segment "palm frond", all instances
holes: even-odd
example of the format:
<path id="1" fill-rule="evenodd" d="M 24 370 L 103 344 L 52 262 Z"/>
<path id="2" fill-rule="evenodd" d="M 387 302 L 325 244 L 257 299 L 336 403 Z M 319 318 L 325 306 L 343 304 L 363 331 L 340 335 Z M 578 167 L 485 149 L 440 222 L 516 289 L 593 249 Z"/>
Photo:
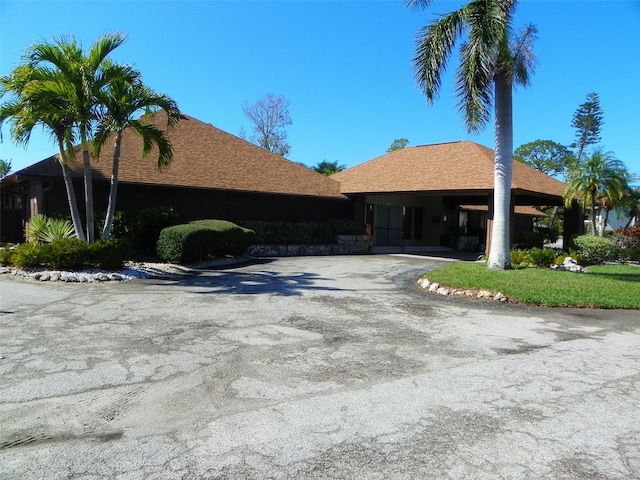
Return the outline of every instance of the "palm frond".
<path id="1" fill-rule="evenodd" d="M 438 96 L 441 85 L 441 77 L 446 68 L 449 58 L 457 40 L 462 34 L 466 25 L 467 8 L 463 8 L 447 15 L 420 29 L 416 39 L 416 53 L 413 60 L 416 83 L 425 94 L 428 102 L 432 103 Z"/>

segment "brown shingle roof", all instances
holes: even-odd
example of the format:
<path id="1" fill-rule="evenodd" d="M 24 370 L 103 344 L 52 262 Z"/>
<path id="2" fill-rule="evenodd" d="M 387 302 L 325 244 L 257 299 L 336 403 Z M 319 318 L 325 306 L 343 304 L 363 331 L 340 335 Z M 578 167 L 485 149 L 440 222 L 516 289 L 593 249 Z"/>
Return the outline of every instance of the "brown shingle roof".
<path id="1" fill-rule="evenodd" d="M 515 205 L 514 208 L 514 213 L 519 215 L 523 215 L 542 218 L 544 217 L 548 217 L 550 216 L 543 212 L 532 206 L 523 206 Z M 460 209 L 462 210 L 479 211 L 488 212 L 488 206 L 484 205 L 459 205 Z"/>
<path id="2" fill-rule="evenodd" d="M 395 151 L 338 173 L 330 177 L 340 182 L 341 192 L 345 194 L 360 193 L 377 193 L 410 192 L 488 191 L 493 189 L 493 174 L 494 154 L 492 150 L 470 141 L 455 142 L 411 147 Z M 514 160 L 512 183 L 512 190 L 540 193 L 546 195 L 561 196 L 565 184 Z"/>
<path id="3" fill-rule="evenodd" d="M 124 131 L 119 171 L 119 182 L 145 184 L 219 189 L 226 190 L 343 198 L 338 182 L 301 165 L 295 163 L 194 118 L 186 116 L 168 133 L 174 150 L 172 164 L 161 173 L 156 170 L 157 152 L 144 159 L 141 158 L 142 143 L 139 137 L 130 131 Z M 98 159 L 92 159 L 95 179 L 109 179 L 111 174 L 113 149 L 113 142 L 107 142 Z M 61 176 L 61 170 L 53 157 L 16 173 L 26 176 Z M 154 123 L 164 129 L 166 125 L 166 116 L 159 112 L 154 119 Z M 72 168 L 76 174 L 80 174 L 82 166 L 81 155 L 77 155 L 77 160 L 73 162 Z"/>

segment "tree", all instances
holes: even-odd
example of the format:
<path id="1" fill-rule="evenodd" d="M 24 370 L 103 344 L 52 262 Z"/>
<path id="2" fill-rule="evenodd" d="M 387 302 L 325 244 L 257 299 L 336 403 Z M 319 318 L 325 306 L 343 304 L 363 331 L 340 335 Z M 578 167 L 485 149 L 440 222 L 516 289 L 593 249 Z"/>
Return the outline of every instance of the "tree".
<path id="1" fill-rule="evenodd" d="M 32 67 L 39 66 L 63 78 L 68 86 L 66 90 L 69 111 L 73 113 L 73 125 L 77 129 L 82 152 L 84 177 L 86 221 L 86 239 L 91 243 L 94 239 L 94 225 L 92 173 L 90 159 L 90 142 L 96 118 L 96 97 L 101 90 L 117 79 L 128 79 L 132 81 L 136 73 L 131 67 L 116 64 L 108 61 L 108 55 L 125 41 L 126 37 L 118 33 L 112 33 L 99 38 L 85 54 L 80 44 L 72 37 L 55 38 L 52 43 L 46 42 L 33 44 L 27 51 L 26 57 Z"/>
<path id="2" fill-rule="evenodd" d="M 597 144 L 600 140 L 600 134 L 604 120 L 604 115 L 600 103 L 598 94 L 594 92 L 587 94 L 587 101 L 579 106 L 573 117 L 571 126 L 576 129 L 576 142 L 570 146 L 578 150 L 575 156 L 576 162 L 581 161 L 585 148 L 591 145 Z"/>
<path id="3" fill-rule="evenodd" d="M 489 123 L 493 105 L 495 117 L 494 210 L 491 245 L 487 266 L 491 269 L 510 269 L 510 215 L 513 150 L 512 99 L 513 84 L 528 85 L 537 60 L 532 51 L 532 46 L 537 34 L 536 26 L 528 25 L 515 38 L 510 34 L 516 0 L 471 0 L 459 9 L 441 17 L 419 30 L 414 60 L 415 78 L 431 105 L 440 91 L 442 76 L 450 56 L 458 40 L 465 34 L 467 38 L 460 47 L 460 65 L 455 75 L 456 95 L 469 132 L 479 131 Z M 427 7 L 432 0 L 404 0 L 408 6 Z"/>
<path id="4" fill-rule="evenodd" d="M 595 235 L 598 231 L 596 221 L 596 208 L 598 201 L 606 199 L 607 209 L 615 208 L 622 200 L 629 189 L 628 185 L 629 175 L 623 163 L 610 152 L 605 152 L 600 147 L 581 162 L 576 164 L 569 169 L 566 176 L 566 186 L 563 193 L 566 208 L 570 208 L 573 199 L 577 199 L 583 208 L 590 208 L 591 223 Z"/>
<path id="5" fill-rule="evenodd" d="M 410 143 L 409 140 L 404 138 L 399 138 L 401 139 L 394 139 L 394 140 L 390 146 L 386 151 L 388 153 L 398 150 L 406 148 L 406 146 Z"/>
<path id="6" fill-rule="evenodd" d="M 293 124 L 288 110 L 290 102 L 282 96 L 277 96 L 273 94 L 268 94 L 263 98 L 258 100 L 255 104 L 250 106 L 246 102 L 243 106 L 243 112 L 253 125 L 253 135 L 247 140 L 269 151 L 282 156 L 287 156 L 290 150 L 290 145 L 286 142 L 287 134 L 284 128 L 289 125 Z M 240 133 L 242 139 L 247 139 L 243 129 Z"/>
<path id="7" fill-rule="evenodd" d="M 548 175 L 555 176 L 563 174 L 569 166 L 573 163 L 574 159 L 572 152 L 567 147 L 550 140 L 536 140 L 536 141 L 521 145 L 514 152 L 514 159 L 522 163 L 526 164 L 539 171 Z"/>
<path id="8" fill-rule="evenodd" d="M 313 170 L 324 175 L 329 176 L 346 169 L 346 165 L 339 165 L 339 161 L 330 162 L 324 160 L 312 167 Z"/>
<path id="9" fill-rule="evenodd" d="M 0 93 L 5 100 L 0 107 L 0 125 L 7 120 L 11 123 L 11 138 L 17 144 L 27 146 L 33 128 L 39 125 L 51 134 L 58 147 L 58 161 L 61 165 L 72 221 L 76 236 L 81 239 L 85 239 L 76 200 L 75 193 L 68 162 L 75 152 L 74 143 L 76 139 L 73 127 L 74 120 L 72 115 L 73 111 L 69 103 L 69 85 L 59 73 L 26 64 L 17 67 L 8 75 L 0 78 Z"/>
<path id="10" fill-rule="evenodd" d="M 1 180 L 8 175 L 11 170 L 12 166 L 12 162 L 13 161 L 9 160 L 0 159 L 0 180 Z"/>
<path id="11" fill-rule="evenodd" d="M 158 154 L 157 168 L 161 170 L 170 164 L 173 156 L 172 146 L 165 132 L 149 122 L 153 113 L 161 109 L 167 114 L 167 129 L 172 127 L 181 119 L 181 114 L 175 101 L 165 95 L 156 93 L 146 86 L 138 78 L 132 83 L 125 79 L 118 79 L 110 83 L 106 89 L 99 92 L 97 99 L 99 103 L 97 114 L 99 122 L 92 145 L 92 152 L 96 157 L 100 155 L 101 149 L 110 138 L 114 137 L 113 162 L 108 205 L 101 237 L 104 241 L 109 237 L 116 206 L 119 163 L 121 151 L 122 132 L 128 128 L 142 139 L 143 147 L 142 156 L 146 158 L 150 154 L 154 145 L 158 148 Z M 141 111 L 147 115 L 143 118 L 135 118 Z"/>
<path id="12" fill-rule="evenodd" d="M 622 230 L 626 230 L 630 226 L 634 219 L 637 219 L 640 215 L 640 188 L 636 188 L 634 189 L 630 189 L 619 204 L 617 208 L 620 210 L 624 210 L 627 217 L 627 222 Z"/>

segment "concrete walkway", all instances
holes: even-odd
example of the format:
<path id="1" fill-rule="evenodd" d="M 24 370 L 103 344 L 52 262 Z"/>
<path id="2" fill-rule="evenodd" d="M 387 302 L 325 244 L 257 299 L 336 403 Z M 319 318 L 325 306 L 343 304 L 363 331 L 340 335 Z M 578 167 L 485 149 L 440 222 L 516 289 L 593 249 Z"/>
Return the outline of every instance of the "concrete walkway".
<path id="1" fill-rule="evenodd" d="M 102 284 L 48 284 L 2 276 L 0 280 L 0 479 L 530 479 L 640 479 L 640 318 L 637 311 L 548 310 L 427 296 L 415 286 L 415 279 L 444 260 L 409 255 L 279 258 L 235 269 L 205 271 L 196 276 Z"/>

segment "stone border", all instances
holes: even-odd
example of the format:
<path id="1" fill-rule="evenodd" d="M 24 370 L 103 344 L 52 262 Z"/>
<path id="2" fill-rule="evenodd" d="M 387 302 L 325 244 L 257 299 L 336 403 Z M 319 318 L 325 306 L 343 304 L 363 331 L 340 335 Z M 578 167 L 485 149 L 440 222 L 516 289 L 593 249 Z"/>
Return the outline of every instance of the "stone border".
<path id="1" fill-rule="evenodd" d="M 446 296 L 462 297 L 488 300 L 492 300 L 499 303 L 509 303 L 510 299 L 505 295 L 500 292 L 491 292 L 487 290 L 462 289 L 458 289 L 450 287 L 442 286 L 439 283 L 431 282 L 425 277 L 421 277 L 417 282 L 418 286 L 430 293 Z"/>

